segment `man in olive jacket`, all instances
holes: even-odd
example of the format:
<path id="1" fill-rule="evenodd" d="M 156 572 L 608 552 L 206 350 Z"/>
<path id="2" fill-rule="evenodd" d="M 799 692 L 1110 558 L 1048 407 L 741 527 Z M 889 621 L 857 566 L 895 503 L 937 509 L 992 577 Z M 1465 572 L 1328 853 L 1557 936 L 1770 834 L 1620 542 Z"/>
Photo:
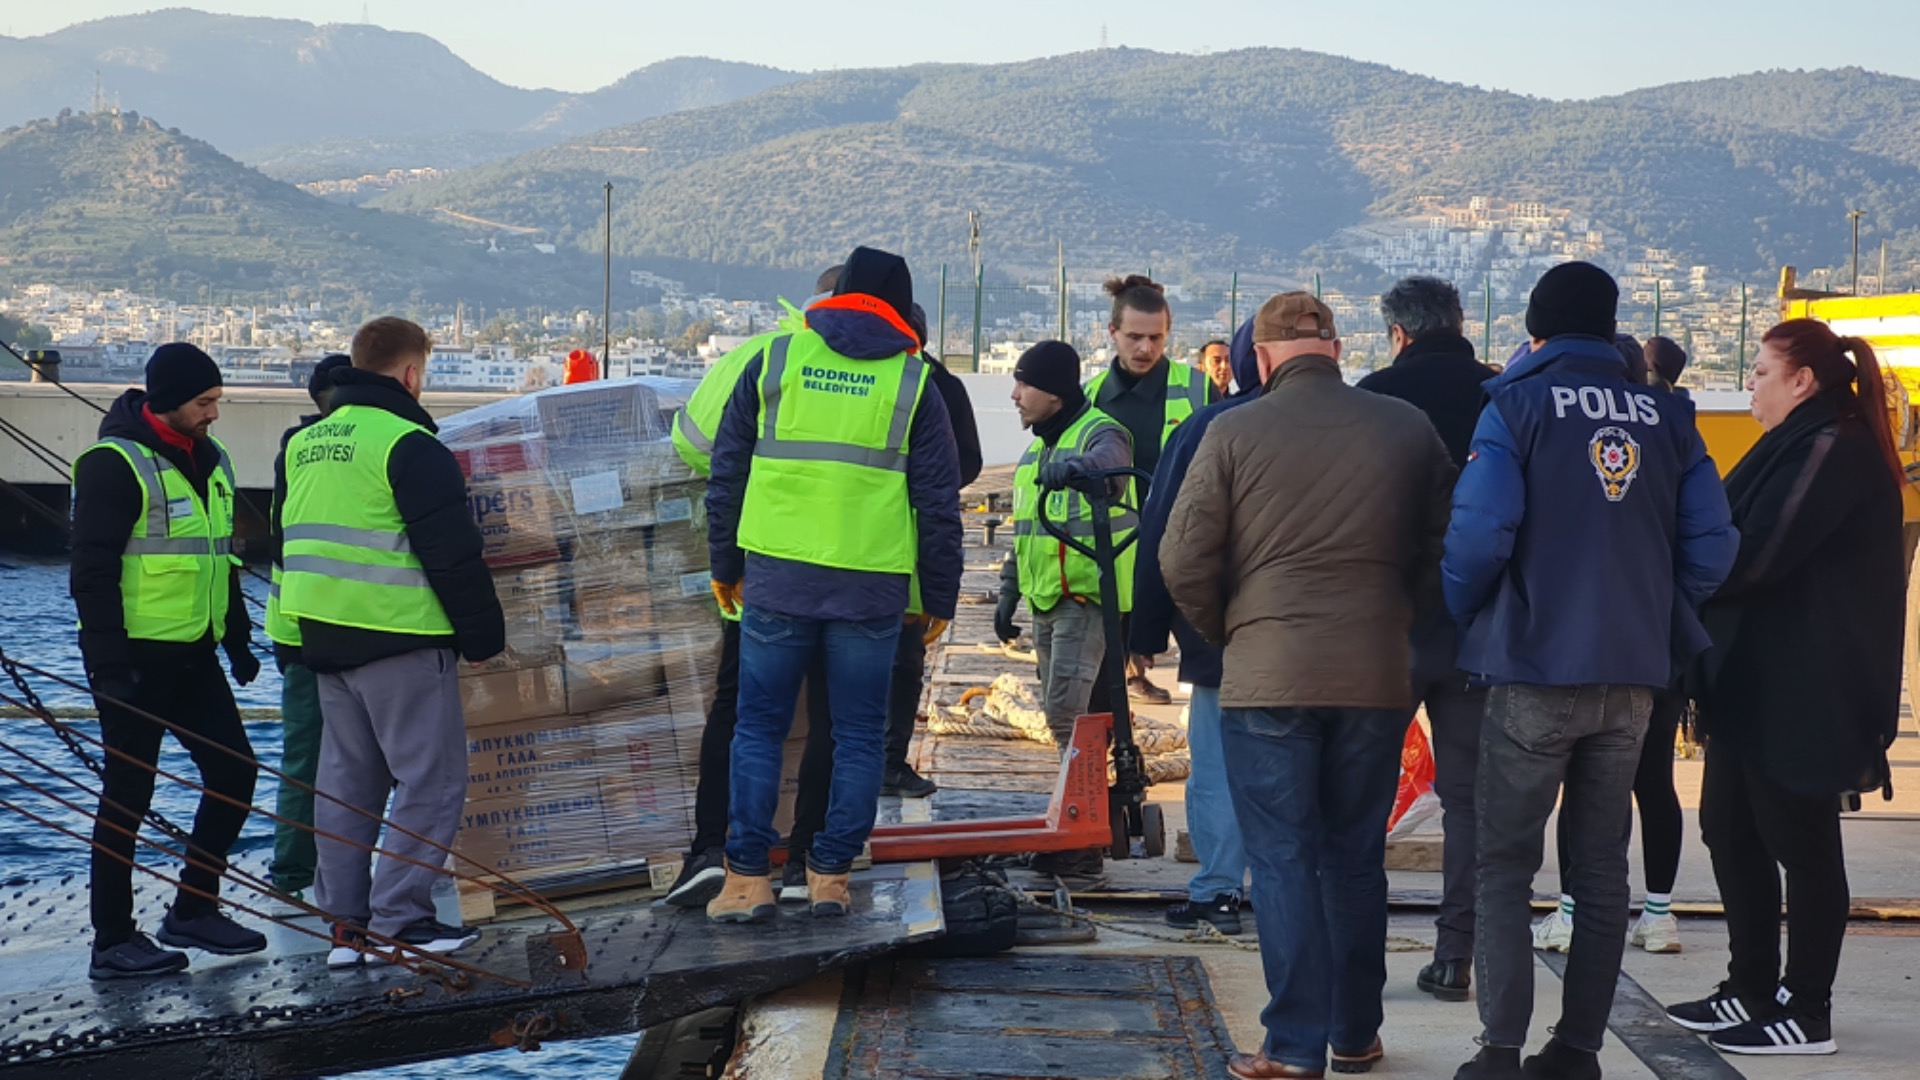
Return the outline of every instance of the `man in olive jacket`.
<path id="1" fill-rule="evenodd" d="M 1387 915 L 1384 846 L 1410 703 L 1408 636 L 1419 608 L 1438 604 L 1438 570 L 1456 467 L 1428 419 L 1411 404 L 1349 387 L 1342 379 L 1332 312 L 1308 292 L 1271 298 L 1256 317 L 1253 336 L 1266 389 L 1260 399 L 1218 418 L 1206 432 L 1175 503 L 1160 550 L 1161 569 L 1175 604 L 1207 640 L 1225 645 L 1221 694 L 1228 785 L 1251 865 L 1263 963 L 1272 1000 L 1262 1017 L 1269 1033 L 1259 1054 L 1238 1056 L 1229 1066 L 1237 1077 L 1306 1075 L 1325 1068 L 1330 1045 L 1337 1063 L 1355 1066 L 1378 1059 Z"/>

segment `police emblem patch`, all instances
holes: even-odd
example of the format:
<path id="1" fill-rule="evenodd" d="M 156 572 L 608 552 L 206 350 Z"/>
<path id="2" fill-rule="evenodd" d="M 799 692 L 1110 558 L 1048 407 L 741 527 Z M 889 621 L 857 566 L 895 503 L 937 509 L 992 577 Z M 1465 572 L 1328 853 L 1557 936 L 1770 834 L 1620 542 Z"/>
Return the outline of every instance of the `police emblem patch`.
<path id="1" fill-rule="evenodd" d="M 1634 438 L 1626 430 L 1616 427 L 1605 427 L 1596 431 L 1590 441 L 1589 456 L 1603 487 L 1606 498 L 1613 503 L 1622 500 L 1636 475 L 1641 461 L 1641 450 Z"/>

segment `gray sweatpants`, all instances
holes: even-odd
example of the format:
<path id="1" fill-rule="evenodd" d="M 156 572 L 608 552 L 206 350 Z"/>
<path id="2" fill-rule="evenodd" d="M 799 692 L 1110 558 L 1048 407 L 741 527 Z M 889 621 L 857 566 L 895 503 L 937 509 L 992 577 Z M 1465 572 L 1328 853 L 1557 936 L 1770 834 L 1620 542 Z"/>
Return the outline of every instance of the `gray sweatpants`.
<path id="1" fill-rule="evenodd" d="M 1048 611 L 1033 613 L 1036 653 L 1046 719 L 1063 754 L 1070 744 L 1075 720 L 1087 711 L 1095 683 L 1099 676 L 1106 643 L 1101 608 L 1097 603 L 1064 598 Z"/>
<path id="2" fill-rule="evenodd" d="M 316 789 L 390 821 L 438 845 L 450 847 L 458 831 L 466 784 L 467 756 L 455 657 L 451 649 L 422 649 L 317 677 L 324 723 Z M 317 837 L 316 904 L 331 916 L 388 936 L 435 912 L 431 892 L 447 856 L 437 848 L 392 829 L 380 851 L 425 863 L 423 867 L 384 857 L 372 873 L 370 851 L 327 837 L 330 832 L 372 848 L 380 838 L 380 823 L 321 796 L 315 802 Z"/>

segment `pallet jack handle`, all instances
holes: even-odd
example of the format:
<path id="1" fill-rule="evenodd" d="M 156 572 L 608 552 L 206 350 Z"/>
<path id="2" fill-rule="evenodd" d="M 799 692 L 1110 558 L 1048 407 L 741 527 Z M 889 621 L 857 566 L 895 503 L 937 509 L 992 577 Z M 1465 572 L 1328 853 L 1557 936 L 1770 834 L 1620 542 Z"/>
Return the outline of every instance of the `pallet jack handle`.
<path id="1" fill-rule="evenodd" d="M 1112 758 L 1116 775 L 1108 791 L 1114 832 L 1113 857 L 1127 858 L 1131 838 L 1146 838 L 1150 833 L 1143 815 L 1147 783 L 1142 755 L 1135 740 L 1126 681 L 1127 643 L 1123 640 L 1117 576 L 1120 556 L 1138 540 L 1138 484 L 1152 480 L 1150 474 L 1130 466 L 1082 472 L 1074 477 L 1069 487 L 1084 497 L 1089 508 L 1089 521 L 1081 522 L 1070 511 L 1068 522 L 1057 522 L 1048 514 L 1049 495 L 1064 488 L 1043 486 L 1036 514 L 1043 529 L 1064 545 L 1093 561 L 1099 572 L 1101 612 L 1106 641 L 1106 665 L 1111 683 L 1109 689 L 1112 712 Z M 1111 480 L 1127 479 L 1127 494 L 1117 500 L 1110 495 Z M 1128 528 L 1128 535 L 1116 543 L 1113 535 L 1116 524 Z M 1078 538 L 1091 535 L 1091 546 Z M 1123 512 L 1117 517 L 1111 513 L 1115 508 Z"/>

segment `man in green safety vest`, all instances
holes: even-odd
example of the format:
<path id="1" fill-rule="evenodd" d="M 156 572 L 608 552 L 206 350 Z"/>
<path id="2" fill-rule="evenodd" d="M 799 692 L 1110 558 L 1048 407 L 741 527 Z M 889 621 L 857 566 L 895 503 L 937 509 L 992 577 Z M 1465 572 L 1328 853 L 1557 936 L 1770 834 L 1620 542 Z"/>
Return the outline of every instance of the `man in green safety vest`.
<path id="1" fill-rule="evenodd" d="M 681 909 L 703 908 L 720 893 L 725 878 L 724 849 L 728 824 L 730 752 L 738 714 L 740 639 L 739 611 L 722 608 L 723 629 L 721 654 L 700 747 L 691 848 L 664 902 Z M 672 420 L 672 440 L 681 458 L 699 477 L 711 474 L 714 442 L 727 403 L 750 362 L 762 361 L 774 339 L 806 330 L 805 310 L 788 307 L 775 331 L 752 337 L 716 360 Z M 832 728 L 823 710 L 811 710 L 807 741 L 815 758 L 832 756 Z M 820 273 L 807 308 L 831 295 L 842 268 L 838 264 Z M 804 789 L 828 779 L 802 771 L 801 785 Z"/>
<path id="2" fill-rule="evenodd" d="M 287 490 L 282 519 L 280 611 L 297 621 L 304 663 L 316 674 L 324 719 L 316 787 L 328 795 L 315 805 L 317 864 L 314 900 L 335 924 L 329 966 L 357 966 L 388 938 L 425 952 L 448 953 L 477 941 L 477 932 L 438 921 L 431 893 L 459 827 L 467 780 L 466 744 L 455 655 L 478 663 L 504 650 L 504 620 L 466 499 L 465 479 L 452 453 L 435 438 L 436 425 L 420 404 L 432 342 L 421 326 L 386 316 L 362 326 L 351 341 L 351 366 L 335 370 L 331 413 L 291 437 L 284 452 Z M 371 852 L 379 842 L 383 814 L 392 821 L 377 871 L 370 874 Z"/>
<path id="3" fill-rule="evenodd" d="M 851 904 L 847 875 L 873 827 L 882 779 L 890 670 L 916 567 L 929 641 L 943 633 L 957 603 L 961 562 L 957 456 L 942 395 L 927 392 L 928 369 L 906 316 L 912 302 L 912 279 L 903 259 L 860 247 L 848 258 L 831 297 L 809 308 L 807 330 L 778 337 L 741 372 L 715 439 L 707 504 L 714 590 L 723 607 L 742 612 L 739 715 L 731 750 L 729 827 L 724 888 L 706 909 L 716 922 L 756 921 L 771 917 L 776 910 L 769 876 L 784 743 L 807 670 L 822 659 L 829 682 L 835 748 L 829 809 L 807 855 L 807 889 L 815 916 L 845 915 Z"/>
<path id="4" fill-rule="evenodd" d="M 303 660 L 298 622 L 280 608 L 280 592 L 283 573 L 281 553 L 282 535 L 281 511 L 286 499 L 285 448 L 294 436 L 328 414 L 334 390 L 333 373 L 351 363 L 345 354 L 329 354 L 316 365 L 307 386 L 318 412 L 303 416 L 283 433 L 274 465 L 275 483 L 269 511 L 271 559 L 271 581 L 265 614 L 265 632 L 274 645 L 275 660 L 282 677 L 282 774 L 309 786 L 316 781 L 322 722 L 317 679 Z M 268 873 L 276 888 L 302 903 L 313 882 L 316 860 L 314 834 L 294 823 L 313 825 L 313 792 L 294 784 L 282 783 L 277 786 L 273 854 Z M 296 906 L 288 914 L 304 914 Z"/>
<path id="5" fill-rule="evenodd" d="M 70 589 L 80 616 L 79 641 L 106 745 L 134 759 L 106 755 L 91 858 L 90 901 L 94 939 L 89 974 L 96 979 L 145 977 L 176 972 L 189 965 L 186 953 L 162 948 L 136 928 L 132 879 L 137 831 L 152 799 L 165 721 L 194 759 L 204 786 L 176 896 L 154 937 L 166 945 L 224 954 L 252 953 L 265 947 L 265 937 L 222 914 L 216 899 L 227 856 L 246 819 L 258 773 L 231 689 L 219 665 L 214 644 L 224 647 L 235 680 L 244 686 L 259 673 L 232 549 L 235 485 L 232 461 L 208 429 L 218 418 L 223 379 L 215 362 L 193 344 L 173 343 L 158 347 L 146 367 L 146 390 L 127 390 L 100 422 L 99 439 L 74 461 Z"/>
<path id="6" fill-rule="evenodd" d="M 1110 368 L 1089 380 L 1084 390 L 1095 406 L 1126 427 L 1133 437 L 1134 466 L 1152 475 L 1168 436 L 1181 422 L 1220 397 L 1207 377 L 1187 365 L 1172 363 L 1166 354 L 1173 316 L 1162 286 L 1142 274 L 1107 280 L 1105 290 L 1114 298 L 1108 333 L 1115 353 Z M 1171 695 L 1146 677 L 1151 658 L 1129 658 L 1127 685 L 1130 698 L 1139 702 L 1162 705 L 1171 703 Z M 1106 677 L 1095 686 L 1093 708 L 1097 712 L 1109 711 Z M 1141 499 L 1146 498 L 1148 484 L 1141 482 Z"/>
<path id="7" fill-rule="evenodd" d="M 1083 474 L 1131 465 L 1133 457 L 1130 432 L 1091 403 L 1078 383 L 1082 360 L 1070 344 L 1046 340 L 1025 351 L 1015 364 L 1013 400 L 1023 425 L 1037 436 L 1016 466 L 1013 482 L 1014 555 L 1009 564 L 1032 615 L 1043 706 L 1049 728 L 1063 753 L 1069 748 L 1076 719 L 1087 711 L 1107 651 L 1097 564 L 1045 531 L 1038 512 L 1044 499 L 1049 519 L 1090 545 L 1093 525 L 1089 500 L 1070 486 Z M 1098 850 L 1038 856 L 1034 868 L 1072 878 L 1082 885 L 1099 874 L 1103 858 Z M 1122 609 L 1129 605 L 1133 578 L 1130 547 L 1114 570 Z M 1136 528 L 1136 513 L 1116 506 L 1109 513 L 1116 543 Z M 1124 480 L 1110 481 L 1110 496 L 1123 500 L 1133 485 Z"/>

